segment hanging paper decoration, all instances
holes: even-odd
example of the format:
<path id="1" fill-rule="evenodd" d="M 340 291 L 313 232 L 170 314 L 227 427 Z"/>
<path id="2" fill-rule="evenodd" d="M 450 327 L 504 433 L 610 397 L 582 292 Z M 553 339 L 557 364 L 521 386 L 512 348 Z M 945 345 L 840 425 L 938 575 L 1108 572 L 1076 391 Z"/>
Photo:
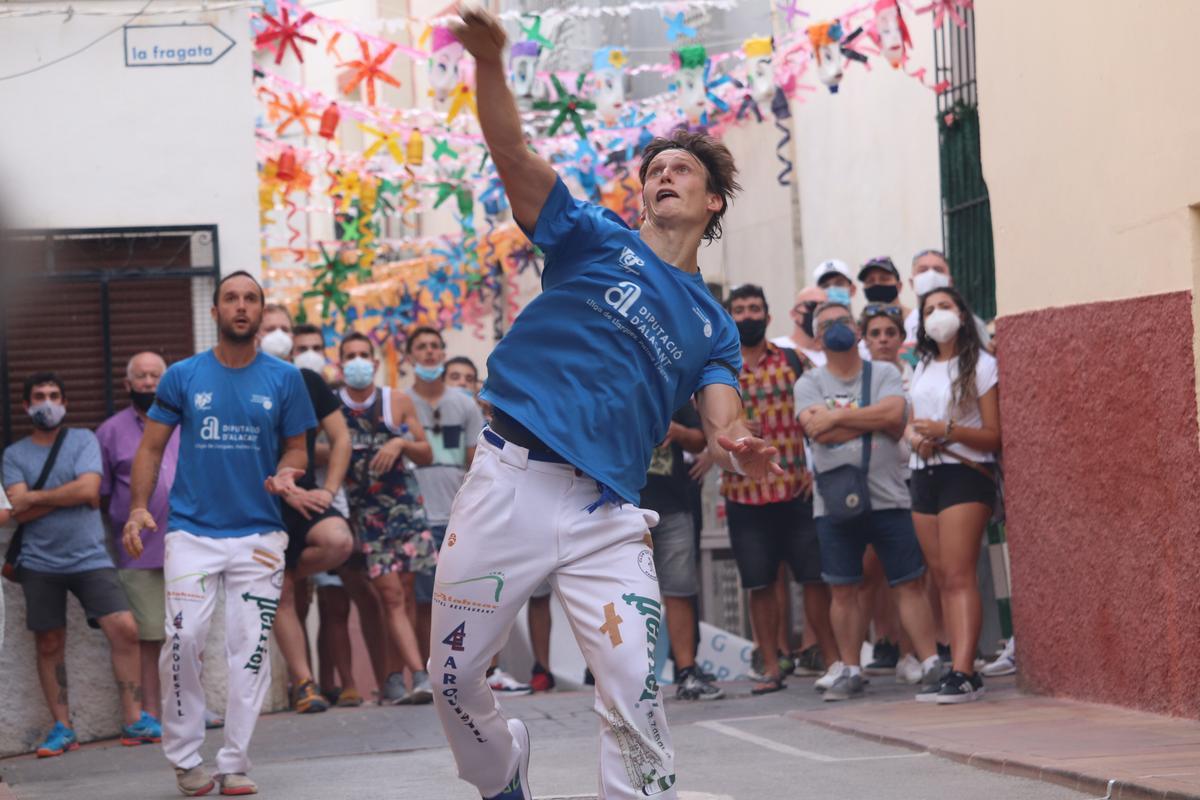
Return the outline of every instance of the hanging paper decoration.
<path id="1" fill-rule="evenodd" d="M 897 0 L 874 0 L 874 23 L 871 36 L 885 58 L 893 68 L 899 68 L 906 58 L 906 48 L 913 45 Z"/>
<path id="2" fill-rule="evenodd" d="M 343 261 L 341 252 L 337 251 L 331 257 L 322 243 L 320 249 L 322 263 L 314 268 L 315 274 L 311 289 L 302 294 L 302 300 L 311 297 L 322 297 L 322 318 L 328 318 L 333 307 L 344 313 L 351 298 L 345 288 L 345 283 L 351 278 L 370 279 L 371 271 L 356 264 L 349 264 Z M 302 322 L 306 321 L 301 303 L 301 314 L 297 314 L 297 321 Z"/>
<path id="3" fill-rule="evenodd" d="M 373 55 L 366 39 L 359 37 L 359 42 L 362 58 L 338 64 L 345 69 L 339 79 L 339 87 L 343 94 L 351 94 L 361 83 L 366 85 L 367 105 L 376 105 L 376 81 L 380 81 L 399 88 L 400 82 L 386 72 L 385 66 L 396 48 L 395 44 L 389 45 Z"/>
<path id="4" fill-rule="evenodd" d="M 297 123 L 302 127 L 305 134 L 310 136 L 309 119 L 316 119 L 316 114 L 311 108 L 308 100 L 298 100 L 295 95 L 289 92 L 286 100 L 269 102 L 269 106 L 277 111 L 283 120 L 276 128 L 276 133 L 281 136 L 293 123 Z"/>
<path id="5" fill-rule="evenodd" d="M 510 52 L 510 70 L 509 75 L 514 95 L 518 97 L 531 97 L 536 79 L 536 69 L 541 47 L 538 42 L 531 40 L 522 40 L 513 45 Z"/>
<path id="6" fill-rule="evenodd" d="M 445 27 L 434 27 L 432 31 L 432 46 L 429 67 L 430 94 L 440 103 L 445 101 L 460 82 L 460 63 L 466 50 L 449 29 Z"/>
<path id="7" fill-rule="evenodd" d="M 526 39 L 536 43 L 547 49 L 553 49 L 554 45 L 546 36 L 541 33 L 542 17 L 530 14 L 522 16 L 532 19 L 532 23 L 529 27 L 521 23 L 519 26 Z"/>
<path id="8" fill-rule="evenodd" d="M 569 92 L 557 76 L 552 74 L 551 79 L 557 94 L 556 101 L 534 101 L 534 108 L 538 110 L 556 110 L 558 113 L 547 132 L 549 136 L 555 135 L 564 122 L 569 119 L 580 137 L 586 137 L 587 129 L 579 111 L 592 111 L 596 109 L 595 103 L 581 98 L 578 94 L 586 81 L 587 73 L 580 73 L 576 83 L 576 93 Z"/>
<path id="9" fill-rule="evenodd" d="M 603 123 L 611 128 L 620 116 L 625 101 L 624 68 L 628 60 L 624 50 L 616 47 L 605 47 L 596 50 L 593 56 L 591 87 L 591 98 Z"/>
<path id="10" fill-rule="evenodd" d="M 599 156 L 586 138 L 581 138 L 578 143 L 576 151 L 573 156 L 575 164 L 567 167 L 568 174 L 574 176 L 589 199 L 599 201 L 600 195 L 596 165 Z"/>
<path id="11" fill-rule="evenodd" d="M 457 116 L 464 110 L 469 110 L 473 115 L 478 116 L 475 93 L 465 82 L 459 82 L 452 91 L 452 99 L 447 114 L 447 124 L 452 123 Z"/>
<path id="12" fill-rule="evenodd" d="M 675 81 L 675 89 L 680 108 L 690 123 L 704 125 L 708 123 L 707 106 L 710 101 L 722 112 L 728 111 L 728 104 L 716 94 L 715 89 L 731 80 L 728 75 L 723 75 L 714 80 L 710 79 L 711 62 L 708 58 L 706 49 L 701 45 L 691 45 L 673 53 L 673 59 L 678 69 Z"/>
<path id="13" fill-rule="evenodd" d="M 799 8 L 797 0 L 781 0 L 778 4 L 778 9 L 785 14 L 787 27 L 790 30 L 794 23 L 796 16 L 808 18 L 809 14 Z"/>
<path id="14" fill-rule="evenodd" d="M 294 21 L 290 17 L 288 8 L 283 7 L 278 19 L 265 9 L 261 15 L 261 20 L 267 24 L 268 28 L 257 35 L 255 39 L 256 48 L 275 48 L 275 64 L 280 64 L 286 51 L 289 46 L 301 63 L 305 60 L 297 44 L 297 40 L 316 45 L 316 39 L 302 33 L 301 28 L 315 16 L 312 12 L 307 12 Z"/>
<path id="15" fill-rule="evenodd" d="M 386 148 L 389 153 L 397 164 L 404 164 L 404 154 L 399 141 L 401 135 L 397 132 L 388 132 L 360 123 L 359 128 L 368 135 L 375 137 L 375 141 L 363 152 L 363 157 L 368 160 L 375 156 L 381 149 Z"/>
<path id="16" fill-rule="evenodd" d="M 933 12 L 934 17 L 933 24 L 935 28 L 941 28 L 947 16 L 951 18 L 955 25 L 961 28 L 965 28 L 967 24 L 964 14 L 965 10 L 972 8 L 973 0 L 934 0 L 929 5 L 916 9 L 917 14 Z"/>
<path id="17" fill-rule="evenodd" d="M 790 128 L 782 121 L 790 118 L 791 114 L 787 96 L 782 89 L 777 89 L 771 105 L 772 112 L 775 117 L 775 125 L 781 136 L 776 146 L 776 154 L 779 161 L 785 166 L 777 176 L 777 180 L 781 186 L 791 185 L 789 176 L 793 168 L 791 160 L 787 158 L 785 149 L 791 140 Z"/>
<path id="18" fill-rule="evenodd" d="M 751 95 L 756 102 L 768 102 L 773 98 L 776 88 L 774 76 L 773 53 L 773 43 L 770 37 L 758 37 L 745 40 L 742 49 L 746 59 L 747 77 Z"/>
<path id="19" fill-rule="evenodd" d="M 663 19 L 667 22 L 668 28 L 666 35 L 668 41 L 674 43 L 680 38 L 696 38 L 698 34 L 697 30 L 689 26 L 685 23 L 685 12 L 681 11 L 672 16 L 663 15 Z"/>
<path id="20" fill-rule="evenodd" d="M 407 144 L 406 149 L 407 160 L 409 165 L 420 166 L 424 163 L 424 143 L 422 135 L 419 130 L 414 130 Z"/>
<path id="21" fill-rule="evenodd" d="M 865 64 L 868 58 L 851 47 L 853 42 L 862 32 L 862 28 L 857 29 L 847 36 L 843 36 L 843 29 L 839 21 L 830 21 L 807 27 L 807 34 L 817 66 L 818 78 L 829 89 L 830 93 L 837 93 L 844 74 L 844 63 L 847 58 Z"/>

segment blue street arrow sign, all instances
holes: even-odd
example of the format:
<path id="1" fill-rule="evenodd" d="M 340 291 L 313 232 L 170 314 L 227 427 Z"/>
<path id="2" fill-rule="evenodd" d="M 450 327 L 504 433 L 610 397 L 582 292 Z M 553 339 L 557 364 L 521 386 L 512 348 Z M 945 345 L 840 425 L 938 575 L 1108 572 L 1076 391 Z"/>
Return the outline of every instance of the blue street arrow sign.
<path id="1" fill-rule="evenodd" d="M 212 65 L 235 45 L 235 40 L 213 25 L 208 23 L 194 24 L 183 23 L 163 25 L 124 25 L 125 63 L 126 67 L 142 67 Z"/>

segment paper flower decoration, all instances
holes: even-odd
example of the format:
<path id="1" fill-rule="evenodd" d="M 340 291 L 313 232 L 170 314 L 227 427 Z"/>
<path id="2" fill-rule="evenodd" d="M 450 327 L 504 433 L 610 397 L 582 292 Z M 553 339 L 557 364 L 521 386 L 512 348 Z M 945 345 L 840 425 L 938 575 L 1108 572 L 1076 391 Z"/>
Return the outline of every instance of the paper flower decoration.
<path id="1" fill-rule="evenodd" d="M 365 124 L 360 124 L 359 128 L 368 135 L 375 137 L 375 141 L 363 152 L 363 158 L 368 159 L 372 158 L 382 149 L 386 148 L 396 163 L 404 164 L 404 152 L 400 144 L 400 133 L 384 131 Z"/>
<path id="2" fill-rule="evenodd" d="M 366 88 L 367 105 L 376 105 L 376 81 L 381 81 L 398 88 L 401 83 L 385 71 L 385 66 L 398 45 L 391 44 L 374 54 L 371 53 L 369 44 L 364 38 L 358 38 L 362 58 L 338 64 L 346 69 L 339 78 L 339 88 L 345 94 L 350 94 L 362 83 Z"/>
<path id="3" fill-rule="evenodd" d="M 286 100 L 269 102 L 269 106 L 275 108 L 282 118 L 282 122 L 277 126 L 276 131 L 277 135 L 283 135 L 288 128 L 294 123 L 299 124 L 306 135 L 312 135 L 308 124 L 310 119 L 316 119 L 316 114 L 311 108 L 310 101 L 298 99 L 290 92 L 286 95 Z"/>
<path id="4" fill-rule="evenodd" d="M 536 43 L 548 49 L 552 49 L 554 46 L 552 42 L 541 33 L 541 26 L 542 20 L 540 16 L 534 15 L 523 15 L 532 19 L 532 25 L 528 26 L 519 23 L 519 26 L 526 39 Z"/>
<path id="5" fill-rule="evenodd" d="M 685 12 L 681 11 L 672 16 L 663 15 L 663 19 L 667 22 L 668 28 L 666 35 L 668 41 L 673 43 L 680 38 L 693 38 L 697 37 L 698 33 L 696 29 L 685 24 Z"/>
<path id="6" fill-rule="evenodd" d="M 465 82 L 461 82 L 453 89 L 451 102 L 447 114 L 447 124 L 451 123 L 464 110 L 469 110 L 473 115 L 478 116 L 475 96 L 473 91 Z"/>
<path id="7" fill-rule="evenodd" d="M 554 110 L 558 112 L 547 133 L 550 137 L 555 135 L 564 122 L 569 119 L 580 137 L 586 137 L 587 129 L 579 112 L 584 111 L 594 111 L 596 107 L 595 103 L 581 98 L 578 94 L 568 91 L 556 75 L 551 74 L 551 79 L 558 97 L 552 101 L 535 101 L 534 108 L 538 110 Z M 581 91 L 588 73 L 581 73 L 576 83 L 576 92 Z"/>
<path id="8" fill-rule="evenodd" d="M 315 16 L 312 12 L 306 12 L 294 21 L 290 17 L 288 8 L 284 7 L 280 11 L 279 19 L 264 9 L 260 18 L 269 27 L 256 36 L 255 41 L 256 48 L 274 47 L 276 55 L 275 64 L 280 64 L 286 50 L 289 46 L 301 63 L 304 59 L 296 41 L 303 41 L 314 45 L 317 40 L 302 33 L 301 28 Z"/>

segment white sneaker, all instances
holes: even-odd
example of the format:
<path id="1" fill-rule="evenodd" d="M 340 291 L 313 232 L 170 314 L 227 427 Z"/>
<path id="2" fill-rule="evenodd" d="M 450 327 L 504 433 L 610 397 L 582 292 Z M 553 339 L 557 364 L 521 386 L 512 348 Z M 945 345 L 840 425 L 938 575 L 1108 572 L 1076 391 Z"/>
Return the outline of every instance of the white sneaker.
<path id="1" fill-rule="evenodd" d="M 980 670 L 985 676 L 994 677 L 1015 674 L 1017 670 L 1015 652 L 1015 637 L 1010 637 L 1003 650 L 995 660 L 983 666 Z"/>
<path id="2" fill-rule="evenodd" d="M 842 675 L 845 668 L 844 662 L 837 661 L 830 665 L 826 672 L 814 682 L 814 689 L 819 692 L 824 692 L 831 688 L 834 684 Z"/>
<path id="3" fill-rule="evenodd" d="M 521 683 L 498 666 L 487 679 L 489 687 L 495 692 L 509 696 L 519 696 L 531 694 L 533 689 L 530 685 Z"/>
<path id="4" fill-rule="evenodd" d="M 915 656 L 911 653 L 904 656 L 897 664 L 895 670 L 896 682 L 905 684 L 914 685 L 921 681 L 923 673 L 921 662 L 917 660 Z"/>

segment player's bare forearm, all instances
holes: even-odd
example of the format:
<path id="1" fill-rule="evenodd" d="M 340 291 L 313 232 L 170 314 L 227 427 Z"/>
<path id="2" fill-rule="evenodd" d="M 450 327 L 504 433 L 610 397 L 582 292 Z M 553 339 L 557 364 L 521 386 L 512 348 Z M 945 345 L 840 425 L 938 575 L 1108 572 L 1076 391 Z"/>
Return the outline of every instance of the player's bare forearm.
<path id="1" fill-rule="evenodd" d="M 714 385 L 707 387 L 700 392 L 698 406 L 703 430 L 707 443 L 707 450 L 716 464 L 726 471 L 738 471 L 731 457 L 730 451 L 719 442 L 723 439 L 736 441 L 752 435 L 745 423 L 740 394 L 730 387 Z"/>
<path id="2" fill-rule="evenodd" d="M 147 420 L 145 429 L 131 468 L 130 489 L 130 509 L 146 509 L 157 483 L 164 451 L 173 427 L 153 420 Z"/>

